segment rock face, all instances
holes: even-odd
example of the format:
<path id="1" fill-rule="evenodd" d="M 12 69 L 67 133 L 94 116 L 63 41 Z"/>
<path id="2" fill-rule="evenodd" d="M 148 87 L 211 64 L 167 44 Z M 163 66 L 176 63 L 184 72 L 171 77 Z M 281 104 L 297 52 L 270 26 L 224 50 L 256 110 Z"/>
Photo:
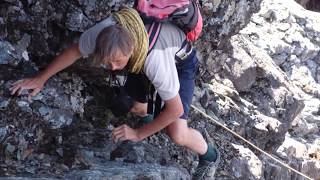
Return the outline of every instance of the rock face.
<path id="1" fill-rule="evenodd" d="M 240 157 L 235 158 L 230 162 L 233 164 L 234 164 L 232 168 L 234 174 L 237 179 L 260 179 L 263 177 L 261 177 L 263 173 L 262 168 L 262 164 L 261 162 L 255 154 L 247 148 L 242 147 L 244 146 L 234 145 L 234 149 L 235 148 L 239 151 Z"/>
<path id="2" fill-rule="evenodd" d="M 182 180 L 190 179 L 190 177 L 186 171 L 184 172 L 177 168 L 171 167 L 166 167 L 154 164 L 128 164 L 113 162 L 111 162 L 104 165 L 97 165 L 90 168 L 90 170 L 74 171 L 64 177 L 64 179 L 76 180 L 77 179 L 105 179 L 109 180 L 116 179 L 152 179 L 159 180 L 163 179 L 174 180 L 178 178 Z"/>
<path id="3" fill-rule="evenodd" d="M 319 113 L 319 97 L 318 93 L 319 85 L 318 73 L 319 59 L 319 14 L 304 9 L 298 4 L 292 1 L 271 0 L 273 1 L 262 1 L 259 13 L 253 15 L 249 24 L 236 35 L 231 38 L 228 48 L 221 51 L 217 50 L 211 54 L 211 64 L 204 60 L 202 65 L 213 71 L 203 72 L 204 77 L 211 77 L 202 86 L 206 89 L 197 93 L 197 99 L 208 114 L 213 114 L 232 129 L 264 150 L 283 160 L 296 169 L 315 179 L 319 177 L 319 159 L 314 155 L 319 153 Z M 243 150 L 237 146 L 233 146 L 242 158 L 234 160 L 230 163 L 233 170 L 238 169 L 240 163 L 245 170 L 238 170 L 246 173 L 233 174 L 235 177 L 249 179 L 303 179 L 303 177 L 292 172 L 263 155 L 259 154 L 255 160 L 257 164 L 261 161 L 263 166 L 257 165 L 255 170 L 248 169 L 252 163 L 252 159 L 246 159 Z M 239 140 L 230 140 L 238 145 Z"/>
<path id="4" fill-rule="evenodd" d="M 320 12 L 320 5 L 318 1 L 316 0 L 296 0 L 296 2 L 297 2 L 305 8 L 312 11 Z"/>
<path id="5" fill-rule="evenodd" d="M 190 179 L 197 164 L 197 156 L 190 151 L 173 144 L 163 132 L 158 133 L 139 143 L 112 143 L 110 133 L 114 127 L 125 123 L 134 128 L 141 125 L 137 118 L 129 115 L 121 118 L 116 118 L 107 110 L 110 91 L 108 84 L 108 73 L 101 69 L 90 66 L 90 58 L 81 61 L 50 79 L 41 92 L 29 102 L 27 98 L 29 92 L 24 92 L 18 97 L 10 95 L 9 88 L 13 82 L 24 77 L 33 76 L 48 64 L 61 50 L 77 40 L 81 32 L 109 15 L 113 10 L 117 10 L 123 5 L 132 6 L 134 1 L 126 0 L 105 1 L 107 0 L 35 1 L 4 0 L 0 5 L 0 136 L 1 143 L 0 164 L 0 174 L 4 176 L 17 176 L 13 179 L 36 178 L 97 179 Z M 318 178 L 320 170 L 319 112 L 320 106 L 319 96 L 320 30 L 319 14 L 304 9 L 293 0 L 284 1 L 278 0 L 246 0 L 230 1 L 224 0 L 214 1 L 202 0 L 201 4 L 204 20 L 203 34 L 196 45 L 200 62 L 200 71 L 193 104 L 218 120 L 262 149 L 284 161 L 293 167 L 313 178 Z M 276 163 L 199 114 L 193 110 L 190 126 L 201 130 L 205 129 L 216 142 L 222 155 L 222 161 L 217 173 L 217 179 L 304 179 Z M 315 1 L 305 1 L 305 7 L 311 6 Z"/>
<path id="6" fill-rule="evenodd" d="M 113 144 L 110 140 L 110 129 L 125 122 L 132 126 L 139 125 L 135 118 L 129 116 L 122 121 L 112 116 L 106 108 L 108 106 L 107 99 L 108 90 L 106 78 L 108 74 L 101 69 L 90 67 L 88 61 L 81 61 L 77 64 L 49 80 L 42 91 L 29 102 L 27 98 L 29 92 L 23 92 L 21 97 L 11 96 L 9 90 L 12 83 L 19 79 L 35 75 L 43 68 L 64 48 L 76 41 L 81 33 L 97 22 L 108 16 L 113 11 L 118 10 L 122 5 L 133 6 L 133 1 L 125 0 L 108 1 L 104 0 L 76 1 L 34 1 L 4 0 L 0 6 L 0 95 L 0 117 L 1 125 L 0 129 L 1 145 L 3 152 L 0 157 L 1 163 L 1 174 L 8 176 L 27 173 L 32 177 L 44 178 L 48 177 L 73 179 L 98 177 L 103 178 L 110 177 L 118 179 L 190 179 L 197 162 L 196 156 L 189 151 L 180 147 L 176 147 L 168 138 L 162 134 L 148 138 L 141 145 Z M 223 1 L 202 1 L 205 27 L 204 32 L 210 32 L 203 35 L 202 41 L 209 44 L 211 48 L 223 47 L 230 37 L 235 34 L 248 23 L 250 15 L 259 9 L 260 1 L 252 2 L 248 0 L 233 2 Z M 122 170 L 126 169 L 127 173 L 121 176 Z"/>

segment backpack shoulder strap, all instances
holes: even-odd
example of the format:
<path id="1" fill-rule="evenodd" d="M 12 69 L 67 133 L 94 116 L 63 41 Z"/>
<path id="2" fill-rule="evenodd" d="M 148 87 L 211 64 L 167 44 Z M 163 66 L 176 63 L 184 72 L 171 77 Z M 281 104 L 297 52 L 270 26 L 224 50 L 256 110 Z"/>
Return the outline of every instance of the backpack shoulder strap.
<path id="1" fill-rule="evenodd" d="M 155 118 L 160 112 L 161 110 L 161 100 L 160 96 L 156 92 L 154 87 L 150 81 L 149 82 L 149 86 L 148 105 L 148 111 L 147 109 L 148 114 L 153 114 Z M 149 43 L 148 56 L 153 49 L 161 31 L 162 23 L 160 22 L 153 21 L 151 25 L 149 26 L 148 33 L 149 39 Z"/>
<path id="2" fill-rule="evenodd" d="M 155 22 L 155 20 L 150 26 L 148 30 L 149 42 L 148 55 L 151 52 L 154 47 L 155 43 L 156 43 L 160 33 L 162 25 L 163 24 L 159 22 Z"/>

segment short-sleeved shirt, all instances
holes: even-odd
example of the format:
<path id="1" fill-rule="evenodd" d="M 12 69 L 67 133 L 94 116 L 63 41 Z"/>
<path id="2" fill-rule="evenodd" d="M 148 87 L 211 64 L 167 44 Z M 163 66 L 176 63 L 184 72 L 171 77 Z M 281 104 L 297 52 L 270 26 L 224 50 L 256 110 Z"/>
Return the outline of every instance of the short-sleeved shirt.
<path id="1" fill-rule="evenodd" d="M 161 30 L 157 41 L 152 51 L 148 55 L 145 61 L 143 69 L 145 74 L 154 86 L 163 101 L 169 100 L 173 98 L 178 94 L 180 86 L 175 62 L 175 54 L 180 48 L 185 38 L 185 33 L 175 26 L 169 23 L 164 23 Z M 79 50 L 83 56 L 87 56 L 94 52 L 95 47 L 96 43 L 96 39 L 99 33 L 106 27 L 116 24 L 116 20 L 111 16 L 110 16 L 89 29 L 82 34 L 79 41 Z"/>

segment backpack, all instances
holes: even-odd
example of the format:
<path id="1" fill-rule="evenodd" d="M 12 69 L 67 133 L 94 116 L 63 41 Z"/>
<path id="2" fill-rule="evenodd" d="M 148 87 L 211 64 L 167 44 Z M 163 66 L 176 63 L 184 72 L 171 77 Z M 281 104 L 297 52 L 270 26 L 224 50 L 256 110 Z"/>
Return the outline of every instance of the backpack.
<path id="1" fill-rule="evenodd" d="M 170 22 L 174 24 L 184 31 L 186 35 L 186 39 L 190 42 L 196 41 L 200 35 L 203 26 L 202 17 L 199 9 L 198 0 L 136 0 L 134 6 L 140 14 L 140 15 L 143 20 L 145 24 L 150 24 L 154 21 L 161 22 Z"/>

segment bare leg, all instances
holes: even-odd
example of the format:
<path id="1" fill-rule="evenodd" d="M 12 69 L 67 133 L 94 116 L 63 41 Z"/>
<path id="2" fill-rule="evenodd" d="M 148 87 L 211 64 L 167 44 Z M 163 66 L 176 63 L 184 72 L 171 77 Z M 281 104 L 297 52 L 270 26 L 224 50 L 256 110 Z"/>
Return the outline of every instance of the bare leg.
<path id="1" fill-rule="evenodd" d="M 179 145 L 184 146 L 197 153 L 201 155 L 205 154 L 207 151 L 208 146 L 200 132 L 192 128 L 188 128 L 187 121 L 182 119 L 178 119 L 171 124 L 166 128 L 166 132 L 175 143 Z"/>
<path id="2" fill-rule="evenodd" d="M 165 128 L 166 132 L 169 136 L 175 143 L 179 145 L 184 146 L 197 153 L 201 155 L 205 154 L 207 150 L 207 144 L 204 139 L 202 135 L 196 130 L 192 128 L 188 128 L 187 121 L 183 119 L 178 119 L 175 121 L 167 127 Z M 143 117 L 147 115 L 147 103 L 143 103 L 135 102 L 133 107 L 130 111 L 138 116 Z"/>

